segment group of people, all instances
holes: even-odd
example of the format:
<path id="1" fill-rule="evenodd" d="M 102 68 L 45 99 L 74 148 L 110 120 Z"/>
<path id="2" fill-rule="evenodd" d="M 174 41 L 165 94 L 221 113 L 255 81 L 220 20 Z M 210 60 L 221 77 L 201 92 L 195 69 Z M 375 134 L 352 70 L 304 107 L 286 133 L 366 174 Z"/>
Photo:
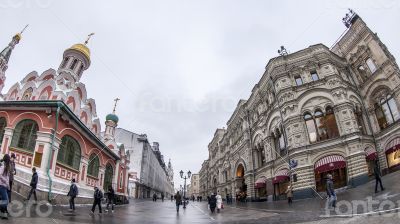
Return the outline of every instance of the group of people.
<path id="1" fill-rule="evenodd" d="M 153 202 L 156 202 L 158 198 L 157 194 L 155 193 L 154 193 L 152 198 Z M 163 203 L 164 201 L 164 199 L 165 197 L 163 193 L 161 193 L 161 199 Z M 171 202 L 173 199 L 171 195 L 171 197 Z"/>
<path id="2" fill-rule="evenodd" d="M 218 214 L 222 208 L 223 210 L 223 204 L 221 194 L 220 196 L 219 191 L 217 194 L 213 193 L 209 197 L 209 198 L 208 202 L 211 213 L 214 213 L 216 208 Z"/>

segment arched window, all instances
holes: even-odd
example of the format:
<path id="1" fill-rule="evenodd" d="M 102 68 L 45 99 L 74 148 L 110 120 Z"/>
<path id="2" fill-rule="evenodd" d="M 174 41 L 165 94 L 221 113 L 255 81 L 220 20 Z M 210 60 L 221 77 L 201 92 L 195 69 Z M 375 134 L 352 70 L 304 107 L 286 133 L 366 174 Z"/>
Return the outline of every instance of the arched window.
<path id="1" fill-rule="evenodd" d="M 36 143 L 37 134 L 38 128 L 38 126 L 36 122 L 32 120 L 24 120 L 20 122 L 19 122 L 16 127 L 15 127 L 11 144 L 12 147 L 15 147 L 20 149 L 24 149 L 30 151 L 34 151 Z"/>
<path id="2" fill-rule="evenodd" d="M 67 135 L 62 138 L 62 143 L 61 143 L 57 158 L 57 162 L 63 165 L 65 165 L 76 170 L 79 170 L 81 157 L 81 151 L 79 143 L 73 138 Z"/>
<path id="3" fill-rule="evenodd" d="M 64 60 L 61 66 L 61 68 L 65 68 L 69 60 L 69 57 L 65 57 L 67 58 L 64 58 Z"/>
<path id="4" fill-rule="evenodd" d="M 317 140 L 317 133 L 316 128 L 313 117 L 312 116 L 310 113 L 306 113 L 304 116 L 304 118 L 306 125 L 309 136 L 310 143 L 315 143 Z"/>
<path id="5" fill-rule="evenodd" d="M 119 188 L 122 189 L 123 187 L 123 171 L 120 172 L 119 184 Z"/>
<path id="6" fill-rule="evenodd" d="M 71 70 L 75 69 L 76 65 L 77 65 L 78 61 L 77 59 L 74 59 L 70 67 Z"/>
<path id="7" fill-rule="evenodd" d="M 33 88 L 31 87 L 27 89 L 26 89 L 22 97 L 22 100 L 30 100 L 33 92 Z"/>
<path id="8" fill-rule="evenodd" d="M 391 124 L 399 119 L 399 112 L 395 101 L 391 95 L 387 95 L 386 98 L 382 98 L 375 106 L 375 112 L 378 122 L 380 129 L 384 129 Z"/>
<path id="9" fill-rule="evenodd" d="M 79 68 L 78 73 L 77 72 L 78 76 L 80 76 L 83 70 L 84 66 L 82 64 Z"/>
<path id="10" fill-rule="evenodd" d="M 328 106 L 326 109 L 326 114 L 324 115 L 320 110 L 316 110 L 313 117 L 310 113 L 305 113 L 304 118 L 309 136 L 310 143 L 314 143 L 318 141 L 321 141 L 338 137 L 339 133 L 334 113 L 332 107 Z"/>
<path id="11" fill-rule="evenodd" d="M 377 69 L 375 64 L 371 58 L 368 58 L 366 61 L 366 63 L 371 73 L 374 73 Z"/>
<path id="12" fill-rule="evenodd" d="M 93 177 L 94 177 L 98 178 L 100 163 L 99 157 L 95 154 L 92 154 L 89 158 L 89 160 L 87 174 Z"/>
<path id="13" fill-rule="evenodd" d="M 316 110 L 314 114 L 315 124 L 316 122 L 317 134 L 317 141 L 322 141 L 328 139 L 327 130 L 326 121 L 325 123 L 324 115 L 321 110 Z"/>
<path id="14" fill-rule="evenodd" d="M 334 112 L 332 107 L 328 106 L 327 108 L 326 106 L 326 114 L 324 120 L 327 132 L 327 139 L 330 139 L 335 138 L 339 136 L 339 133 L 337 123 L 335 117 Z"/>
<path id="15" fill-rule="evenodd" d="M 274 140 L 275 142 L 275 147 L 277 153 L 278 151 L 280 156 L 284 156 L 286 153 L 286 148 L 283 134 L 277 129 L 275 132 Z"/>
<path id="16" fill-rule="evenodd" d="M 106 166 L 105 174 L 104 179 L 104 189 L 108 189 L 109 186 L 112 186 L 113 173 L 113 169 L 112 165 L 108 163 Z"/>
<path id="17" fill-rule="evenodd" d="M 4 117 L 0 117 L 0 145 L 1 147 L 4 135 L 6 124 L 6 119 Z"/>

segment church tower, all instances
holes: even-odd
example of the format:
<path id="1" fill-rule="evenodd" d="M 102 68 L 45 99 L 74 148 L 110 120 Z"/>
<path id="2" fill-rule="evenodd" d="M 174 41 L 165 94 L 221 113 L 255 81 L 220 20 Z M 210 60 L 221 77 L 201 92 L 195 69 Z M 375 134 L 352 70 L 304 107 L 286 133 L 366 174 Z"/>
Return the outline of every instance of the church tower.
<path id="1" fill-rule="evenodd" d="M 83 72 L 89 68 L 91 62 L 90 57 L 90 50 L 87 46 L 89 40 L 94 33 L 90 33 L 88 37 L 84 44 L 76 44 L 64 51 L 63 59 L 58 69 L 58 74 L 69 74 L 73 80 L 68 81 L 75 82 L 79 82 L 82 76 Z"/>
<path id="2" fill-rule="evenodd" d="M 27 26 L 21 31 L 21 32 L 16 34 L 6 48 L 3 49 L 0 54 L 0 96 L 2 91 L 2 90 L 4 87 L 5 82 L 6 78 L 5 73 L 8 68 L 8 63 L 13 50 L 16 45 L 18 44 L 22 37 L 22 33 L 23 33 Z"/>
<path id="3" fill-rule="evenodd" d="M 115 114 L 116 110 L 117 103 L 120 99 L 117 98 L 113 101 L 115 101 L 114 108 L 112 113 L 107 115 L 106 117 L 105 126 L 106 124 L 104 135 L 104 141 L 107 142 L 111 141 L 115 141 L 115 129 L 118 125 L 119 117 Z"/>

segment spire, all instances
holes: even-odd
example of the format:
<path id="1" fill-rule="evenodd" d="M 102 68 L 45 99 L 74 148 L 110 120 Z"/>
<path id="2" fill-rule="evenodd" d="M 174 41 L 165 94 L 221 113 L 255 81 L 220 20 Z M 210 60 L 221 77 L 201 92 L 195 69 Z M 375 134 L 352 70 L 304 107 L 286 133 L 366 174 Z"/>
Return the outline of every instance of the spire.
<path id="1" fill-rule="evenodd" d="M 1 94 L 2 89 L 3 89 L 6 78 L 5 76 L 5 72 L 8 68 L 8 63 L 12 53 L 12 51 L 22 38 L 22 34 L 28 26 L 29 25 L 26 25 L 21 32 L 14 35 L 11 41 L 8 45 L 8 46 L 3 49 L 0 53 L 0 96 Z"/>
<path id="2" fill-rule="evenodd" d="M 22 37 L 22 34 L 28 26 L 29 25 L 26 25 L 21 32 L 16 34 L 12 39 L 12 40 L 9 44 L 0 54 L 1 59 L 3 59 L 7 64 L 11 55 L 12 51 L 17 44 L 18 44 Z"/>
<path id="3" fill-rule="evenodd" d="M 114 102 L 113 112 L 107 115 L 106 118 L 105 125 L 106 125 L 105 129 L 104 138 L 106 141 L 109 140 L 114 140 L 115 138 L 115 128 L 117 127 L 119 119 L 117 115 L 115 113 L 117 104 L 120 99 L 118 98 L 114 99 L 115 103 Z"/>

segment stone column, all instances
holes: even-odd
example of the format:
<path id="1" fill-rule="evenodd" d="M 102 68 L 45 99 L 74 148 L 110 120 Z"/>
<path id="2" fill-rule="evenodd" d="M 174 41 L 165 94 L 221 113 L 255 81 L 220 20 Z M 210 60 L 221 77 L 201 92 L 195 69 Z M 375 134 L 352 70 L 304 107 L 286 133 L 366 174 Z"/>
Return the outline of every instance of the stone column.
<path id="1" fill-rule="evenodd" d="M 340 136 L 345 135 L 356 132 L 359 132 L 357 120 L 355 118 L 352 105 L 350 104 L 345 103 L 334 107 L 335 118 L 339 129 Z"/>
<path id="2" fill-rule="evenodd" d="M 247 185 L 247 195 L 249 199 L 250 197 L 250 201 L 251 200 L 255 199 L 255 194 L 254 183 L 254 179 L 253 174 L 252 174 L 249 173 L 244 176 L 246 185 Z"/>
<path id="3" fill-rule="evenodd" d="M 0 149 L 1 156 L 9 152 L 9 147 L 11 144 L 13 133 L 14 129 L 6 127 L 5 130 L 2 144 L 1 145 L 1 151 Z"/>

